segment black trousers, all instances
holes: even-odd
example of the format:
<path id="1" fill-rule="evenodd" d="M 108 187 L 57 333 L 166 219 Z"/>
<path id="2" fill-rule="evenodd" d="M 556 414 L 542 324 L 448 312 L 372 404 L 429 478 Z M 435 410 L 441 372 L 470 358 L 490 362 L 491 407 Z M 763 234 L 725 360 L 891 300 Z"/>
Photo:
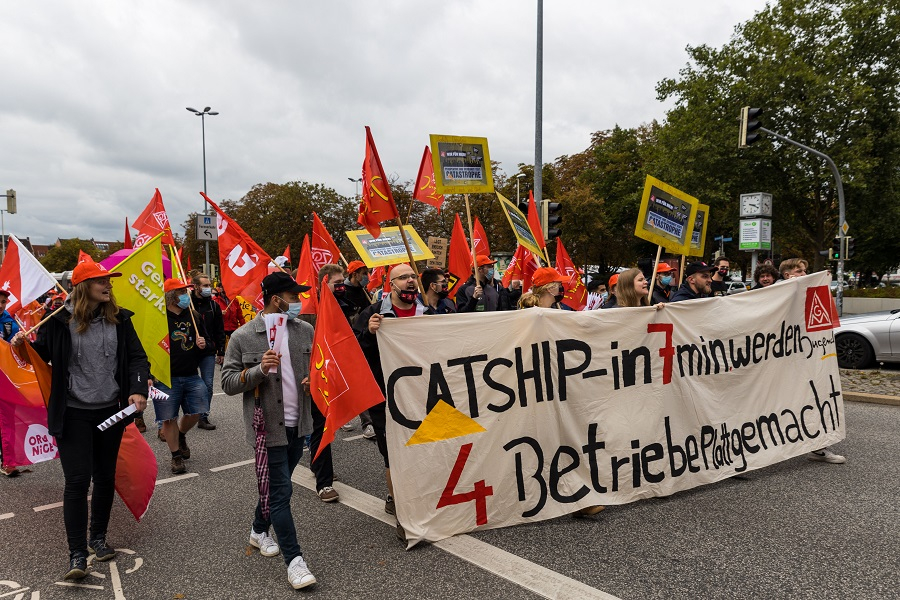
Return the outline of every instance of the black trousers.
<path id="1" fill-rule="evenodd" d="M 316 479 L 316 489 L 318 491 L 324 488 L 333 486 L 333 479 L 334 475 L 332 453 L 331 444 L 323 449 L 321 455 L 311 463 L 311 469 Z M 315 402 L 311 402 L 311 412 L 313 424 L 313 431 L 310 437 L 310 461 L 315 456 L 321 442 L 325 426 L 325 417 L 319 410 Z"/>
<path id="2" fill-rule="evenodd" d="M 65 479 L 63 502 L 64 520 L 70 552 L 87 550 L 88 516 L 88 491 L 93 480 L 93 486 L 91 503 L 90 538 L 106 534 L 113 502 L 117 457 L 125 425 L 124 420 L 101 432 L 96 427 L 119 409 L 115 407 L 100 409 L 88 409 L 66 408 L 63 430 L 63 435 L 56 440 Z"/>

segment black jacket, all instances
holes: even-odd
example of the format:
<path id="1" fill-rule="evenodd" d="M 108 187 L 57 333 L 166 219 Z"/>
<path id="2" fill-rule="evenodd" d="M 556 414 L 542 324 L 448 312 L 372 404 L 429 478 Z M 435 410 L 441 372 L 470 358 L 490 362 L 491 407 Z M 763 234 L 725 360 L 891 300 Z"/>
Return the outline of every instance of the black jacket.
<path id="1" fill-rule="evenodd" d="M 224 356 L 225 348 L 225 335 L 223 314 L 220 305 L 210 298 L 206 298 L 194 296 L 192 300 L 196 311 L 202 315 L 204 321 L 206 333 L 206 346 L 202 352 L 203 356 L 215 354 L 219 356 Z"/>
<path id="2" fill-rule="evenodd" d="M 669 290 L 658 285 L 655 285 L 653 289 L 651 300 L 651 305 L 655 305 L 661 303 L 666 303 L 670 301 L 670 294 Z"/>
<path id="3" fill-rule="evenodd" d="M 601 309 L 610 309 L 618 307 L 618 302 L 615 294 L 610 294 L 607 299 L 607 300 L 601 307 Z"/>
<path id="4" fill-rule="evenodd" d="M 674 302 L 710 297 L 708 294 L 702 293 L 699 294 L 694 292 L 686 280 L 669 299 L 669 302 Z"/>
<path id="5" fill-rule="evenodd" d="M 379 301 L 371 305 L 360 313 L 353 325 L 354 332 L 375 379 L 381 390 L 385 392 L 385 384 L 377 341 L 377 334 L 371 334 L 368 329 L 368 322 L 372 315 L 380 314 L 387 318 L 397 318 L 391 301 L 392 295 L 388 293 Z M 416 306 L 416 316 L 425 314 L 426 308 L 417 296 Z"/>
<path id="6" fill-rule="evenodd" d="M 58 438 L 64 436 L 64 424 L 68 387 L 68 368 L 72 342 L 68 322 L 70 314 L 68 310 L 62 310 L 50 318 L 38 331 L 38 337 L 33 346 L 41 358 L 52 365 L 51 388 L 48 406 L 48 425 L 49 433 Z M 120 307 L 116 326 L 117 342 L 117 366 L 115 378 L 119 387 L 119 410 L 128 406 L 129 395 L 138 394 L 146 397 L 148 393 L 149 362 L 131 321 L 132 312 Z"/>

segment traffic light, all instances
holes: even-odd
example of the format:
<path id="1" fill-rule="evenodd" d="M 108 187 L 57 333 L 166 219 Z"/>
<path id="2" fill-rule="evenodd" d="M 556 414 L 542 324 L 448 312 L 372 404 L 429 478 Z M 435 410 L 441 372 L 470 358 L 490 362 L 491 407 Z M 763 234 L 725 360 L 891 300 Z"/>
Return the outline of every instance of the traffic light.
<path id="1" fill-rule="evenodd" d="M 528 200 L 518 201 L 517 206 L 520 211 L 527 216 L 529 207 L 529 202 Z"/>
<path id="2" fill-rule="evenodd" d="M 855 253 L 855 239 L 851 237 L 846 237 L 846 246 L 845 259 L 851 258 Z"/>
<path id="3" fill-rule="evenodd" d="M 832 243 L 830 255 L 830 260 L 840 260 L 841 248 L 841 237 L 835 237 Z"/>
<path id="4" fill-rule="evenodd" d="M 740 115 L 740 123 L 739 148 L 745 148 L 757 141 L 760 137 L 760 133 L 754 133 L 763 126 L 758 119 L 763 113 L 763 108 L 742 107 Z"/>
<path id="5" fill-rule="evenodd" d="M 12 189 L 8 189 L 6 194 L 7 196 L 7 202 L 8 206 L 7 211 L 10 214 L 16 214 L 17 210 L 17 204 L 16 191 Z"/>
<path id="6" fill-rule="evenodd" d="M 549 241 L 559 237 L 561 234 L 561 229 L 557 226 L 562 222 L 561 209 L 561 203 L 548 200 L 542 200 L 543 208 L 542 213 L 543 221 L 542 226 L 547 240 Z"/>

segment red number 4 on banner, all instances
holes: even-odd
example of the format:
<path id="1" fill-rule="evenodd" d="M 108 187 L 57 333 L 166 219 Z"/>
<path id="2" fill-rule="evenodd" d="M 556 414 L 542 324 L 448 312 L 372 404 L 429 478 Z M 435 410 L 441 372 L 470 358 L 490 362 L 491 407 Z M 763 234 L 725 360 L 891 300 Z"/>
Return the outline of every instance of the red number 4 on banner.
<path id="1" fill-rule="evenodd" d="M 454 491 L 459 482 L 462 473 L 473 445 L 471 442 L 462 446 L 448 480 L 436 508 L 438 509 L 448 506 L 474 501 L 476 512 L 476 524 L 480 526 L 487 524 L 486 497 L 494 494 L 492 487 L 486 485 L 484 480 L 476 482 L 473 490 L 465 493 L 455 493 Z"/>

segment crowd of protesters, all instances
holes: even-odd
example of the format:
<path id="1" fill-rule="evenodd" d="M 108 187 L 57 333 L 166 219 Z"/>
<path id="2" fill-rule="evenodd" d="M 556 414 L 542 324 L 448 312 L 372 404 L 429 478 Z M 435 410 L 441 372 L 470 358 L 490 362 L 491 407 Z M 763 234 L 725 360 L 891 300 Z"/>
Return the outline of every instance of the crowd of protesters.
<path id="1" fill-rule="evenodd" d="M 419 273 L 405 263 L 392 267 L 375 293 L 370 293 L 369 271 L 361 260 L 346 265 L 326 264 L 318 271 L 317 286 L 300 285 L 286 260 L 274 265 L 261 284 L 263 310 L 248 319 L 238 301 L 226 297 L 223 289 L 200 272 L 191 272 L 190 280 L 170 279 L 163 283 L 170 338 L 171 386 L 155 382 L 127 311 L 116 305 L 107 271 L 93 263 L 78 264 L 73 273 L 71 295 L 48 295 L 44 311 L 60 310 L 40 329 L 33 343 L 39 357 L 55 366 L 48 410 L 50 433 L 56 435 L 65 479 L 64 517 L 71 558 L 64 578 L 75 581 L 86 576 L 88 553 L 107 561 L 116 554 L 106 541 L 119 441 L 128 419 L 102 432 L 95 426 L 129 403 L 141 410 L 146 406 L 149 380 L 167 397 L 153 402 L 158 437 L 170 448 L 172 474 L 184 473 L 191 454 L 186 435 L 195 426 L 208 431 L 217 429 L 210 417 L 215 369 L 220 364 L 223 392 L 242 396 L 246 440 L 267 463 L 268 473 L 252 518 L 248 542 L 265 557 L 283 556 L 291 585 L 297 590 L 317 583 L 304 558 L 290 506 L 292 487 L 290 476 L 306 449 L 315 457 L 324 433 L 325 417 L 309 396 L 309 365 L 316 315 L 301 315 L 304 295 L 321 293 L 320 286 L 327 286 L 338 302 L 382 391 L 385 385 L 377 340 L 383 319 L 539 308 L 571 310 L 563 301 L 572 280 L 551 267 L 540 267 L 532 274 L 530 290 L 515 278 L 505 287 L 495 273 L 496 260 L 478 254 L 471 277 L 450 298 L 451 275 L 440 268 L 428 268 Z M 726 293 L 731 262 L 721 256 L 712 264 L 689 262 L 678 282 L 678 269 L 662 261 L 652 268 L 629 268 L 608 277 L 595 276 L 586 281 L 587 301 L 584 310 L 647 307 L 713 297 Z M 363 437 L 374 440 L 383 461 L 386 487 L 385 513 L 396 514 L 388 450 L 384 402 L 359 415 Z M 789 258 L 777 268 L 765 262 L 753 272 L 754 290 L 806 274 L 807 261 Z M 318 497 L 326 504 L 341 499 L 333 484 L 332 448 L 329 444 L 311 463 Z M 286 314 L 288 326 L 280 349 L 270 349 L 266 335 L 265 314 Z M 4 310 L 0 314 L 0 333 L 21 355 L 26 336 Z M 824 448 L 807 456 L 821 462 L 844 463 L 845 458 Z M 142 411 L 134 418 L 140 432 L 147 431 Z M 602 505 L 580 510 L 583 515 L 597 514 Z M 91 514 L 88 520 L 88 490 L 92 481 Z M 4 308 L 8 295 L 0 289 L 0 308 Z M 16 469 L 3 466 L 3 474 L 14 475 Z M 398 521 L 397 536 L 406 539 Z"/>

